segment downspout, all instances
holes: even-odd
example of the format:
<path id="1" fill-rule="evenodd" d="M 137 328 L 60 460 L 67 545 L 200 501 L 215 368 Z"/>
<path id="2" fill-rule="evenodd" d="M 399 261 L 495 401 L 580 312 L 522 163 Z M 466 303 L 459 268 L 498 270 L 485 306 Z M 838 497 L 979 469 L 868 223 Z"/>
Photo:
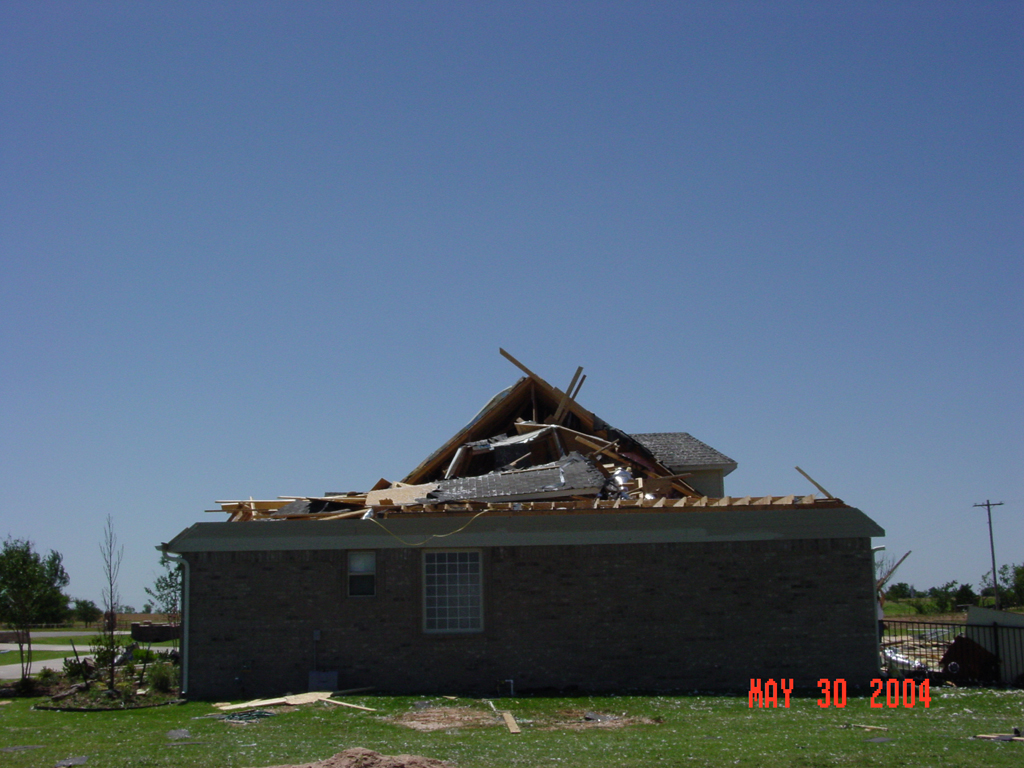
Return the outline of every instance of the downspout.
<path id="1" fill-rule="evenodd" d="M 190 605 L 189 601 L 190 593 L 190 571 L 189 562 L 183 556 L 171 554 L 167 548 L 169 544 L 163 543 L 155 548 L 170 560 L 182 566 L 183 572 L 183 586 L 181 632 L 181 650 L 182 654 L 180 664 L 181 674 L 180 695 L 185 696 L 188 691 L 189 667 L 189 634 L 188 629 L 189 625 Z"/>

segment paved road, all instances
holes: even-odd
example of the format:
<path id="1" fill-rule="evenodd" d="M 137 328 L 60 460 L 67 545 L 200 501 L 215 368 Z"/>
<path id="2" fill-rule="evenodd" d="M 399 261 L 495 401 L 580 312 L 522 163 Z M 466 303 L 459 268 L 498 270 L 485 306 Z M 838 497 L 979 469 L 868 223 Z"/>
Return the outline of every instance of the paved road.
<path id="1" fill-rule="evenodd" d="M 16 680 L 21 678 L 21 667 L 16 649 L 13 654 L 7 653 L 0 653 L 0 680 Z M 30 664 L 30 674 L 35 674 L 45 668 L 62 671 L 64 663 L 63 657 L 41 661 L 35 661 Z M 90 654 L 80 654 L 80 658 L 93 658 Z M 13 658 L 16 662 L 12 664 L 6 663 L 8 657 Z M 53 647 L 54 650 L 62 650 L 62 647 Z"/>
<path id="2" fill-rule="evenodd" d="M 19 660 L 18 647 L 17 643 L 0 643 L 0 680 L 21 679 L 21 666 Z M 94 637 L 97 633 L 93 631 L 32 631 L 33 640 L 44 638 L 63 638 Z M 30 674 L 37 673 L 44 668 L 62 671 L 64 662 L 62 658 L 31 662 Z M 33 651 L 54 651 L 67 652 L 71 656 L 75 649 L 72 645 L 54 644 L 37 644 L 33 642 Z M 88 643 L 76 644 L 80 658 L 92 658 L 91 654 L 82 652 L 88 649 Z M 130 634 L 124 631 L 117 634 Z"/>

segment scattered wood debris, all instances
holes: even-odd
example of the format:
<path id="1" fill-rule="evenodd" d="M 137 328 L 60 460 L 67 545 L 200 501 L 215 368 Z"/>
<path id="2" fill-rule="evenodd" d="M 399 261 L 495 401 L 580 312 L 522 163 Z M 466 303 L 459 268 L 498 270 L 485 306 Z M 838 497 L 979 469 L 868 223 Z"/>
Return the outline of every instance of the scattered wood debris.
<path id="1" fill-rule="evenodd" d="M 226 703 L 219 703 L 212 705 L 222 711 L 227 712 L 278 706 L 296 706 L 323 701 L 332 704 L 367 711 L 377 711 L 371 708 L 331 699 L 334 693 L 327 691 L 319 691 L 266 699 L 258 699 L 236 704 Z"/>

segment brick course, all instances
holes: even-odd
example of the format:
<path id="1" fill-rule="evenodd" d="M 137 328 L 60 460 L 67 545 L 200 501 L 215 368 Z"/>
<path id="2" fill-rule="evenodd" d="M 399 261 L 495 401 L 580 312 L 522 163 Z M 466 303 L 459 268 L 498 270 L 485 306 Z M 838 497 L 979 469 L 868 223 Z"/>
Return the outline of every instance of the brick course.
<path id="1" fill-rule="evenodd" d="M 793 678 L 797 686 L 815 687 L 818 678 L 845 678 L 849 686 L 865 684 L 878 670 L 872 558 L 869 538 L 563 546 L 502 546 L 483 548 L 484 631 L 464 634 L 426 634 L 422 628 L 422 551 L 413 548 L 377 549 L 377 594 L 373 597 L 347 597 L 345 550 L 189 552 L 190 584 L 188 627 L 189 696 L 200 698 L 240 698 L 304 691 L 314 663 L 314 630 L 321 630 L 315 650 L 317 669 L 338 672 L 339 689 L 372 686 L 379 692 L 493 694 L 498 681 L 514 679 L 516 690 L 653 691 L 747 688 L 751 678 Z"/>

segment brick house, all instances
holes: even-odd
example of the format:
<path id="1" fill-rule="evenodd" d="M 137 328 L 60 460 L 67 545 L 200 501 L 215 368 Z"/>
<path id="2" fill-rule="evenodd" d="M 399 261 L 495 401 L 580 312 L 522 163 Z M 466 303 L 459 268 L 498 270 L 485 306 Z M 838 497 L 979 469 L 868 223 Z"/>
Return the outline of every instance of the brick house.
<path id="1" fill-rule="evenodd" d="M 736 463 L 683 432 L 628 435 L 576 404 L 573 384 L 563 393 L 514 360 L 528 375 L 490 401 L 471 422 L 398 484 L 381 481 L 369 492 L 267 501 L 223 502 L 230 522 L 194 524 L 161 548 L 185 561 L 184 686 L 190 698 L 239 698 L 326 687 L 341 689 L 371 687 L 380 692 L 493 694 L 497 690 L 657 691 L 746 688 L 751 678 L 793 678 L 797 686 L 814 686 L 821 677 L 862 684 L 877 674 L 878 658 L 871 537 L 885 534 L 868 516 L 837 499 L 806 496 L 729 498 L 720 485 Z"/>

